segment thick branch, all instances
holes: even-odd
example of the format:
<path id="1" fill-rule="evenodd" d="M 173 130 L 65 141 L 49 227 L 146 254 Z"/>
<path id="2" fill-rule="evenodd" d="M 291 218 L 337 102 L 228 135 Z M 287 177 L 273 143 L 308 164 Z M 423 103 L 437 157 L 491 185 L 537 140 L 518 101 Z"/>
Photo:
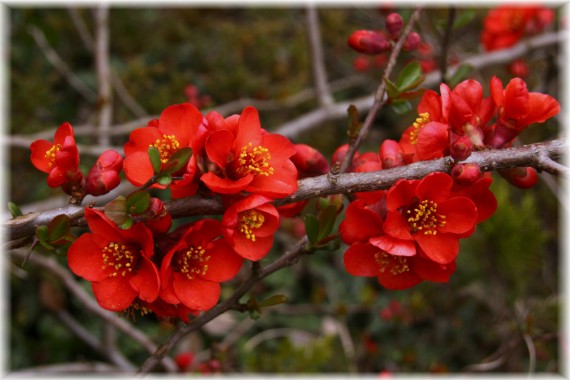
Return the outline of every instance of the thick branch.
<path id="1" fill-rule="evenodd" d="M 418 162 L 405 166 L 373 172 L 340 174 L 335 176 L 326 175 L 298 180 L 298 189 L 293 195 L 273 201 L 274 205 L 283 205 L 320 196 L 335 194 L 361 192 L 388 189 L 399 179 L 419 179 L 433 172 L 449 172 L 451 168 L 451 160 L 448 156 L 440 159 Z M 568 149 L 566 138 L 561 138 L 552 141 L 505 149 L 487 150 L 473 153 L 466 161 L 477 163 L 484 172 L 504 168 L 532 166 L 538 170 L 543 170 L 556 174 L 569 175 L 568 169 L 564 166 L 557 163 L 553 164 L 551 160 L 560 158 Z M 34 235 L 36 226 L 45 225 L 56 216 L 62 214 L 70 216 L 74 221 L 73 225 L 85 225 L 85 221 L 81 218 L 83 209 L 77 206 L 70 206 L 44 212 L 32 213 L 4 222 L 2 226 L 11 241 Z M 167 208 L 173 217 L 177 218 L 194 215 L 211 215 L 220 214 L 224 211 L 222 203 L 216 198 L 207 198 L 194 196 L 165 202 Z"/>

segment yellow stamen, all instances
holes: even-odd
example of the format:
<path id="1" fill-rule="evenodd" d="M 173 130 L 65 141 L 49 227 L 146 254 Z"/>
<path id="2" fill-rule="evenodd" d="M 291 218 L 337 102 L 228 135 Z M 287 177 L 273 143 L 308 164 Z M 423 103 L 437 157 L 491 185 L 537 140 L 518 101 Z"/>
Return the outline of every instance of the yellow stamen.
<path id="1" fill-rule="evenodd" d="M 153 146 L 160 152 L 161 163 L 165 163 L 169 161 L 170 156 L 180 148 L 180 144 L 174 135 L 163 135 L 161 139 L 157 139 L 154 144 L 150 144 L 149 147 Z"/>
<path id="2" fill-rule="evenodd" d="M 417 144 L 418 135 L 421 130 L 426 124 L 430 122 L 430 117 L 429 113 L 425 112 L 426 113 L 421 113 L 412 126 L 414 127 L 410 134 L 410 140 L 411 144 Z"/>
<path id="3" fill-rule="evenodd" d="M 128 273 L 132 272 L 135 266 L 137 257 L 133 251 L 123 244 L 111 242 L 102 249 L 103 261 L 105 265 L 101 269 L 105 269 L 107 265 L 115 270 L 109 275 L 116 278 L 119 274 L 124 277 Z"/>
<path id="4" fill-rule="evenodd" d="M 48 159 L 48 165 L 51 169 L 54 166 L 55 162 L 55 156 L 58 151 L 62 148 L 62 144 L 54 144 L 47 152 L 46 150 L 45 157 L 47 161 Z"/>
<path id="5" fill-rule="evenodd" d="M 406 257 L 393 255 L 381 251 L 374 254 L 374 258 L 380 269 L 380 273 L 384 273 L 388 271 L 393 275 L 397 275 L 410 271 Z"/>
<path id="6" fill-rule="evenodd" d="M 205 256 L 206 250 L 201 246 L 195 247 L 191 246 L 187 251 L 179 251 L 177 254 L 175 264 L 176 268 L 182 273 L 185 274 L 188 279 L 193 279 L 195 274 L 205 275 L 208 269 L 208 265 L 204 263 L 209 262 L 210 256 Z"/>
<path id="7" fill-rule="evenodd" d="M 264 215 L 254 210 L 248 210 L 240 214 L 239 221 L 239 231 L 244 234 L 245 234 L 246 238 L 255 242 L 256 240 L 256 236 L 253 230 L 260 228 L 263 224 L 265 220 Z"/>
<path id="8" fill-rule="evenodd" d="M 425 235 L 437 235 L 437 228 L 445 226 L 446 222 L 446 216 L 437 213 L 437 203 L 430 200 L 423 200 L 416 205 L 413 209 L 411 208 L 406 211 L 408 218 L 407 220 L 412 230 L 412 233 L 423 231 Z"/>

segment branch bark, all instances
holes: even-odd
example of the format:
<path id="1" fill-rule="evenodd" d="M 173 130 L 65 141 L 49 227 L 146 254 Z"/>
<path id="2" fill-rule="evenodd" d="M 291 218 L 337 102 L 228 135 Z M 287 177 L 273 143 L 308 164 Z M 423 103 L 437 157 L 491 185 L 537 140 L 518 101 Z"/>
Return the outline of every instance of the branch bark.
<path id="1" fill-rule="evenodd" d="M 418 162 L 405 166 L 373 172 L 359 173 L 347 173 L 335 175 L 325 175 L 298 180 L 298 190 L 290 196 L 278 199 L 273 202 L 276 206 L 280 206 L 307 199 L 334 194 L 361 192 L 388 189 L 399 179 L 420 179 L 433 172 L 450 172 L 452 160 L 449 156 L 435 160 Z M 553 161 L 560 158 L 568 149 L 567 141 L 564 137 L 551 141 L 504 149 L 488 150 L 473 153 L 465 162 L 477 163 L 483 171 L 491 171 L 496 169 L 531 166 L 538 170 L 545 170 L 557 175 L 570 176 L 568 168 Z M 65 214 L 72 218 L 73 225 L 80 226 L 85 225 L 82 206 L 70 206 L 43 212 L 36 212 L 6 221 L 1 225 L 2 229 L 12 241 L 31 236 L 35 233 L 35 228 L 40 225 L 47 225 L 56 215 Z M 219 199 L 194 196 L 165 202 L 166 206 L 172 217 L 177 218 L 195 215 L 215 215 L 223 213 L 223 205 Z"/>

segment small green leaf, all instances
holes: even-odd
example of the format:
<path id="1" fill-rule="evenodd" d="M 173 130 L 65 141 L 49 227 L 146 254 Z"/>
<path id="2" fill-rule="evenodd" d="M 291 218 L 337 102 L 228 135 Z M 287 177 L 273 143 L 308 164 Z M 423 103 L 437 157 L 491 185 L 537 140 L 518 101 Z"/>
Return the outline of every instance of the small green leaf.
<path id="1" fill-rule="evenodd" d="M 304 220 L 305 218 L 305 230 L 310 243 L 314 244 L 318 241 L 317 239 L 319 231 L 319 227 L 317 218 L 314 215 L 310 214 L 306 214 Z"/>
<path id="2" fill-rule="evenodd" d="M 35 231 L 35 235 L 39 242 L 46 242 L 48 239 L 48 228 L 49 227 L 41 225 L 43 226 L 38 226 Z"/>
<path id="3" fill-rule="evenodd" d="M 169 160 L 165 165 L 164 169 L 159 173 L 162 175 L 168 174 L 172 174 L 177 172 L 187 165 L 188 162 L 192 155 L 192 149 L 188 147 L 187 148 L 183 148 L 177 151 L 171 156 Z"/>
<path id="4" fill-rule="evenodd" d="M 400 92 L 397 86 L 387 78 L 385 77 L 382 79 L 385 81 L 386 85 L 386 90 L 390 99 L 397 99 L 400 94 Z"/>
<path id="5" fill-rule="evenodd" d="M 162 175 L 161 173 L 161 175 L 157 177 L 156 182 L 162 185 L 167 186 L 171 183 L 172 179 L 170 175 L 168 174 Z"/>
<path id="6" fill-rule="evenodd" d="M 454 88 L 457 84 L 464 80 L 473 70 L 472 66 L 468 64 L 462 64 L 455 70 L 452 76 L 448 78 L 446 82 L 450 88 Z"/>
<path id="7" fill-rule="evenodd" d="M 317 239 L 316 241 L 318 242 L 330 235 L 334 226 L 336 219 L 336 214 L 337 210 L 335 206 L 330 205 L 320 212 L 318 220 L 318 224 L 319 228 Z"/>
<path id="8" fill-rule="evenodd" d="M 349 120 L 348 135 L 350 137 L 356 137 L 358 134 L 363 124 L 359 122 L 359 114 L 357 109 L 354 105 L 350 105 L 348 109 Z"/>
<path id="9" fill-rule="evenodd" d="M 127 212 L 127 204 L 125 196 L 119 196 L 104 207 L 104 214 L 112 221 L 117 225 L 121 225 L 126 222 L 130 218 Z"/>
<path id="10" fill-rule="evenodd" d="M 49 222 L 48 227 L 48 241 L 53 242 L 59 239 L 63 236 L 69 233 L 70 225 L 70 220 L 68 216 L 62 214 L 57 216 Z"/>
<path id="11" fill-rule="evenodd" d="M 151 200 L 150 194 L 146 191 L 142 190 L 138 190 L 130 194 L 126 198 L 126 204 L 127 212 L 134 215 L 143 213 L 149 208 Z"/>
<path id="12" fill-rule="evenodd" d="M 462 27 L 468 24 L 469 22 L 473 21 L 476 16 L 476 11 L 473 9 L 465 9 L 460 11 L 459 10 L 459 15 L 455 20 L 453 23 L 452 27 L 453 29 L 457 29 Z"/>
<path id="13" fill-rule="evenodd" d="M 284 303 L 288 301 L 288 297 L 284 295 L 274 295 L 258 303 L 259 308 L 260 307 L 265 307 L 272 306 Z"/>
<path id="14" fill-rule="evenodd" d="M 425 78 L 423 74 L 420 64 L 416 61 L 411 62 L 403 68 L 398 77 L 396 83 L 397 88 L 400 93 L 409 90 L 418 86 Z"/>
<path id="15" fill-rule="evenodd" d="M 8 208 L 10 213 L 13 218 L 24 215 L 19 207 L 19 206 L 12 202 L 8 202 Z"/>
<path id="16" fill-rule="evenodd" d="M 120 228 L 124 230 L 128 229 L 132 226 L 134 222 L 133 222 L 132 218 L 128 217 L 123 223 L 119 225 L 119 229 Z"/>
<path id="17" fill-rule="evenodd" d="M 151 164 L 154 171 L 154 174 L 159 174 L 162 166 L 161 160 L 160 153 L 156 147 L 152 146 L 148 148 L 148 153 Z"/>
<path id="18" fill-rule="evenodd" d="M 395 113 L 399 115 L 403 115 L 407 113 L 412 110 L 412 106 L 410 102 L 406 101 L 396 101 L 391 104 Z"/>
<path id="19" fill-rule="evenodd" d="M 45 248 L 50 251 L 56 250 L 54 249 L 56 248 L 45 241 L 40 241 L 39 243 Z"/>

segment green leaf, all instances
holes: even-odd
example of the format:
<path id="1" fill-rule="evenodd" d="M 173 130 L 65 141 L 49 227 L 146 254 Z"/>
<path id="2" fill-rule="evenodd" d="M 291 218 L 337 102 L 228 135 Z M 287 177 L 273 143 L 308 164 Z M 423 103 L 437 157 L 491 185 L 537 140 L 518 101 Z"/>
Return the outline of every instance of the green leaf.
<path id="1" fill-rule="evenodd" d="M 141 214 L 145 212 L 150 206 L 151 200 L 151 196 L 147 191 L 143 190 L 139 190 L 129 194 L 126 198 L 126 208 L 128 213 L 136 215 L 137 214 Z"/>
<path id="2" fill-rule="evenodd" d="M 400 92 L 397 86 L 387 78 L 385 76 L 383 79 L 386 84 L 386 90 L 390 99 L 397 99 L 400 94 Z"/>
<path id="3" fill-rule="evenodd" d="M 133 224 L 134 223 L 132 219 L 133 218 L 128 217 L 122 224 L 118 225 L 118 227 L 125 230 L 130 228 Z"/>
<path id="4" fill-rule="evenodd" d="M 265 307 L 272 306 L 284 303 L 288 301 L 288 297 L 284 295 L 274 295 L 258 303 L 259 308 L 260 307 Z"/>
<path id="5" fill-rule="evenodd" d="M 461 28 L 470 22 L 473 21 L 476 16 L 476 11 L 473 9 L 465 9 L 460 11 L 459 10 L 459 15 L 455 20 L 453 23 L 452 28 L 455 29 Z"/>
<path id="6" fill-rule="evenodd" d="M 177 151 L 172 155 L 167 163 L 166 162 L 164 169 L 160 173 L 161 176 L 167 174 L 172 174 L 177 172 L 187 165 L 188 162 L 192 155 L 192 149 L 188 147 L 187 148 L 183 148 Z"/>
<path id="7" fill-rule="evenodd" d="M 410 102 L 406 101 L 394 101 L 392 104 L 393 109 L 396 114 L 400 115 L 404 115 L 407 113 L 412 110 L 412 106 Z"/>
<path id="8" fill-rule="evenodd" d="M 35 231 L 35 235 L 39 242 L 46 242 L 48 239 L 48 228 L 49 227 L 41 225 L 43 226 L 38 226 Z"/>
<path id="9" fill-rule="evenodd" d="M 148 153 L 151 164 L 154 171 L 154 174 L 159 174 L 162 166 L 161 160 L 160 153 L 156 147 L 152 146 L 151 145 L 148 149 Z"/>
<path id="10" fill-rule="evenodd" d="M 10 213 L 13 218 L 24 215 L 19 207 L 19 206 L 12 202 L 8 202 L 8 208 Z"/>
<path id="11" fill-rule="evenodd" d="M 461 64 L 455 71 L 452 76 L 448 78 L 446 82 L 450 88 L 454 88 L 457 84 L 464 80 L 473 70 L 472 66 L 468 64 Z"/>
<path id="12" fill-rule="evenodd" d="M 358 135 L 360 129 L 361 129 L 362 125 L 359 121 L 359 114 L 357 109 L 354 105 L 350 105 L 348 109 L 348 113 L 350 122 L 349 121 L 348 136 L 350 137 L 354 137 Z"/>
<path id="13" fill-rule="evenodd" d="M 172 179 L 170 175 L 168 174 L 164 174 L 166 175 L 161 174 L 158 178 L 157 176 L 156 182 L 162 185 L 167 186 L 171 183 Z"/>
<path id="14" fill-rule="evenodd" d="M 70 220 L 68 216 L 62 214 L 57 216 L 49 222 L 48 227 L 48 239 L 50 242 L 54 242 L 63 236 L 69 233 L 70 225 Z"/>
<path id="15" fill-rule="evenodd" d="M 416 61 L 411 62 L 403 68 L 398 77 L 396 83 L 397 88 L 400 93 L 411 89 L 416 87 L 425 80 L 420 64 Z"/>
<path id="16" fill-rule="evenodd" d="M 104 207 L 104 214 L 112 221 L 117 225 L 121 225 L 126 222 L 130 218 L 127 212 L 127 204 L 125 196 L 119 196 Z"/>
<path id="17" fill-rule="evenodd" d="M 320 212 L 318 220 L 318 226 L 319 226 L 318 230 L 317 243 L 330 235 L 334 226 L 336 220 L 337 210 L 335 206 L 330 205 Z"/>
<path id="18" fill-rule="evenodd" d="M 319 232 L 319 226 L 317 218 L 314 215 L 310 214 L 306 214 L 304 220 L 305 218 L 305 230 L 310 243 L 315 244 L 316 244 L 318 240 L 317 240 Z"/>

